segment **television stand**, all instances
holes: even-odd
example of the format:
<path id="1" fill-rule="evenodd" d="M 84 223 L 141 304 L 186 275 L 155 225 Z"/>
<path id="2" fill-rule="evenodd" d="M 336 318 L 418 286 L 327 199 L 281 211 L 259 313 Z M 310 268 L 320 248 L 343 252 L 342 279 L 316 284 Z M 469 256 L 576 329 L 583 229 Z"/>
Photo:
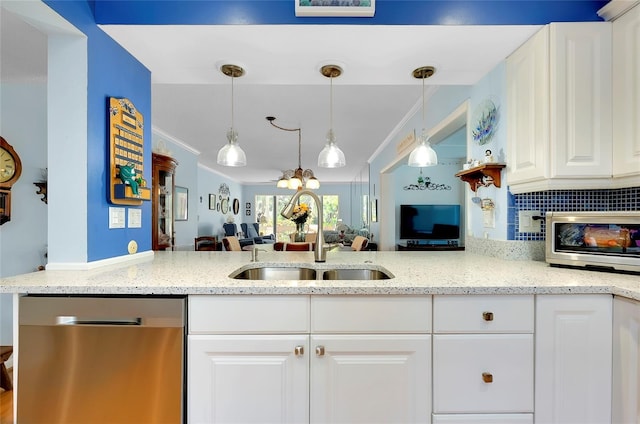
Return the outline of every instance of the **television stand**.
<path id="1" fill-rule="evenodd" d="M 445 243 L 441 242 L 415 243 L 401 243 L 397 244 L 396 250 L 401 251 L 461 251 L 465 250 L 465 246 L 461 246 L 457 243 Z"/>

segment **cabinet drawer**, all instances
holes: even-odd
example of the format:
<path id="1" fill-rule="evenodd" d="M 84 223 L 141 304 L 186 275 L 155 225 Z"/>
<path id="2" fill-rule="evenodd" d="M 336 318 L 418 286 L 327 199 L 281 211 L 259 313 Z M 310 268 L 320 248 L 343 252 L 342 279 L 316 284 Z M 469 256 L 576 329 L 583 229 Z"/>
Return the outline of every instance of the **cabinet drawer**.
<path id="1" fill-rule="evenodd" d="M 309 333 L 309 296 L 250 296 L 246 295 L 232 296 L 204 296 L 191 295 L 189 299 L 189 334 L 230 334 L 289 333 Z"/>
<path id="2" fill-rule="evenodd" d="M 311 296 L 311 332 L 317 333 L 429 333 L 431 329 L 431 296 L 342 296 L 338 297 L 320 296 Z"/>
<path id="3" fill-rule="evenodd" d="M 433 339 L 434 413 L 497 413 L 532 412 L 534 387 L 533 382 L 533 334 L 471 334 L 469 335 L 435 335 Z"/>
<path id="4" fill-rule="evenodd" d="M 453 295 L 449 296 L 435 296 L 433 305 L 434 311 L 433 319 L 434 333 L 533 333 L 534 325 L 534 297 L 529 295 L 466 295 L 460 296 Z"/>
<path id="5" fill-rule="evenodd" d="M 433 417 L 432 424 L 533 424 L 533 414 L 434 414 Z"/>

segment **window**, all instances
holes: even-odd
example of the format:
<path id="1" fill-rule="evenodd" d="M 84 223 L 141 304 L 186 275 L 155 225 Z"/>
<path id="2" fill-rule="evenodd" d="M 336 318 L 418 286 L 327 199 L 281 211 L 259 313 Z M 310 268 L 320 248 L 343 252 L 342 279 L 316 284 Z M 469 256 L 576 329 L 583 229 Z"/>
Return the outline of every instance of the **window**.
<path id="1" fill-rule="evenodd" d="M 295 230 L 295 223 L 281 216 L 280 213 L 288 203 L 293 195 L 255 195 L 256 216 L 259 223 L 261 235 L 275 234 L 278 241 L 290 241 L 290 236 Z M 323 206 L 323 228 L 333 230 L 335 229 L 338 222 L 339 212 L 339 195 L 324 195 L 320 196 Z M 310 196 L 304 195 L 299 198 L 300 203 L 307 203 L 311 208 L 310 218 L 306 221 L 305 230 L 308 232 L 317 232 L 318 228 L 317 209 L 313 200 Z"/>

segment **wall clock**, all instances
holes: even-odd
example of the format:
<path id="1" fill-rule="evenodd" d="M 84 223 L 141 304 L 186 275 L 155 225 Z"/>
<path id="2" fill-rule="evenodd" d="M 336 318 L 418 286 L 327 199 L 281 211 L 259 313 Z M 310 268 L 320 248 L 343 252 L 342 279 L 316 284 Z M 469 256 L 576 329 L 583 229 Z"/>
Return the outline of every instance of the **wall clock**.
<path id="1" fill-rule="evenodd" d="M 11 188 L 21 175 L 22 167 L 21 160 L 17 153 L 9 143 L 4 138 L 0 136 L 0 226 L 11 219 Z"/>

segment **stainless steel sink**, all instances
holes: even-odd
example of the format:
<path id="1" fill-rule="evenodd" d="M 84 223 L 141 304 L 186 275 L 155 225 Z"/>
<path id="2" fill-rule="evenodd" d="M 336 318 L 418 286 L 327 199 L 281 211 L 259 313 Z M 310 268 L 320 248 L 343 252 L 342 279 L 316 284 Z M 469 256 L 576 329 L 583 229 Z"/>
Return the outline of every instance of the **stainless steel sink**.
<path id="1" fill-rule="evenodd" d="M 392 278 L 392 276 L 385 272 L 380 270 L 370 269 L 334 269 L 330 270 L 324 271 L 323 276 L 323 280 L 383 280 Z"/>
<path id="2" fill-rule="evenodd" d="M 244 270 L 231 278 L 237 279 L 260 280 L 316 280 L 316 270 L 304 267 L 257 267 Z"/>

